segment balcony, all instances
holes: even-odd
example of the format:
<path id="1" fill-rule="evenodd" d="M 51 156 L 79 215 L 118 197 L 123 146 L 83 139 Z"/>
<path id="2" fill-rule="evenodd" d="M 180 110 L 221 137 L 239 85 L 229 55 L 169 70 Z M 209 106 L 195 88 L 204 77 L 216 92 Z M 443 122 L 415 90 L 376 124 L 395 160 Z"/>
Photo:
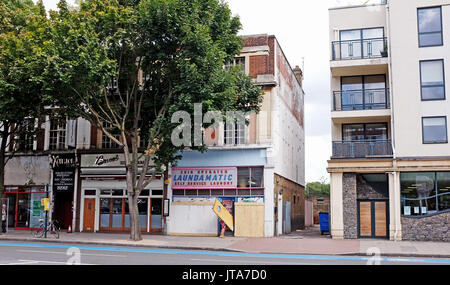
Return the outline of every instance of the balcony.
<path id="1" fill-rule="evenodd" d="M 347 158 L 368 158 L 387 157 L 391 157 L 393 154 L 391 140 L 378 140 L 374 141 L 347 141 L 333 142 L 332 159 Z"/>
<path id="2" fill-rule="evenodd" d="M 373 110 L 381 110 L 390 109 L 389 89 L 368 89 L 364 90 L 355 90 L 337 91 L 333 92 L 333 111 L 340 111 Z"/>
<path id="3" fill-rule="evenodd" d="M 387 38 L 386 37 L 382 38 L 364 39 L 354 40 L 336 41 L 332 42 L 332 61 L 341 60 L 366 59 L 368 59 L 387 57 L 387 53 L 386 49 L 387 45 Z"/>
<path id="4" fill-rule="evenodd" d="M 332 43 L 332 59 L 330 63 L 331 72 L 334 77 L 363 75 L 376 74 L 388 74 L 388 57 L 387 52 L 385 52 L 387 42 L 387 38 L 374 38 L 372 39 L 362 39 L 354 40 L 336 41 Z"/>

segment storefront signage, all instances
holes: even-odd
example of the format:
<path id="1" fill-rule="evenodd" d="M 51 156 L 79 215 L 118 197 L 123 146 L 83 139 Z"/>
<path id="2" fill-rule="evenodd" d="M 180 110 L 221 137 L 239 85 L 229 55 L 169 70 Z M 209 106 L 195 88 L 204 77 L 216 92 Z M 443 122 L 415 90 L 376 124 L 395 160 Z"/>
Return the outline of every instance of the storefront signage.
<path id="1" fill-rule="evenodd" d="M 63 155 L 51 155 L 51 163 L 53 171 L 53 191 L 74 191 L 75 174 L 75 170 L 77 166 L 75 154 L 65 154 Z"/>
<path id="2" fill-rule="evenodd" d="M 172 189 L 218 189 L 237 188 L 237 167 L 210 167 L 208 168 L 172 168 Z"/>
<path id="3" fill-rule="evenodd" d="M 82 155 L 81 160 L 81 167 L 99 167 L 97 168 L 104 167 L 124 167 L 125 165 L 125 161 L 124 154 L 120 153 L 122 154 L 102 154 L 86 155 Z M 145 158 L 143 155 L 138 162 L 140 166 L 144 164 Z M 149 165 L 153 165 L 151 160 Z"/>

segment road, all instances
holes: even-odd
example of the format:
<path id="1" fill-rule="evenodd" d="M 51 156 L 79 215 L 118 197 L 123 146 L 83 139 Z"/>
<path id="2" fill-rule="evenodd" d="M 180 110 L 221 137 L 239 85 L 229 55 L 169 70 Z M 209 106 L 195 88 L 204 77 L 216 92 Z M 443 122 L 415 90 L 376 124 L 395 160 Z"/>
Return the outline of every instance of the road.
<path id="1" fill-rule="evenodd" d="M 365 256 L 326 256 L 274 254 L 257 254 L 230 252 L 220 252 L 193 250 L 155 249 L 148 248 L 117 246 L 119 247 L 96 246 L 76 244 L 0 242 L 0 265 L 63 265 L 70 264 L 93 265 L 235 265 L 239 266 L 252 265 L 365 265 L 369 263 L 376 264 L 378 260 Z M 395 257 L 381 257 L 378 264 L 385 265 L 450 265 L 450 259 Z"/>

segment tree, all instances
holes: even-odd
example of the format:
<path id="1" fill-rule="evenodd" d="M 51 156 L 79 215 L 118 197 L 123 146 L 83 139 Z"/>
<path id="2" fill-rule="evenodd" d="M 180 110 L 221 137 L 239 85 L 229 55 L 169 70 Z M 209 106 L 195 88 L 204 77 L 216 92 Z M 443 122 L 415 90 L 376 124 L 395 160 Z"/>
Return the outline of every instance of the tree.
<path id="1" fill-rule="evenodd" d="M 39 119 L 44 113 L 44 107 L 47 103 L 44 95 L 48 86 L 43 76 L 47 66 L 47 59 L 43 52 L 43 48 L 48 37 L 48 21 L 42 1 L 35 4 L 30 0 L 0 0 L 0 142 L 0 198 L 3 194 L 5 169 L 6 165 L 18 149 L 23 141 L 34 137 L 38 131 L 35 127 L 34 119 Z"/>
<path id="2" fill-rule="evenodd" d="M 327 183 L 326 179 L 322 177 L 320 180 L 320 182 L 313 182 L 307 183 L 305 191 L 306 197 L 308 197 L 312 195 L 330 195 L 330 185 L 331 184 Z"/>
<path id="3" fill-rule="evenodd" d="M 54 88 L 51 97 L 57 98 L 56 104 L 60 111 L 75 116 L 80 116 L 88 120 L 122 148 L 125 159 L 127 190 L 130 209 L 131 240 L 141 240 L 137 201 L 138 194 L 154 179 L 156 172 L 162 172 L 164 167 L 181 159 L 178 153 L 188 147 L 205 151 L 205 145 L 173 144 L 171 138 L 173 131 L 178 127 L 178 123 L 172 123 L 172 115 L 181 110 L 193 114 L 196 103 L 202 103 L 202 112 L 215 111 L 259 111 L 262 95 L 260 88 L 253 85 L 250 78 L 235 69 L 227 70 L 223 66 L 241 52 L 242 42 L 237 33 L 241 26 L 238 17 L 233 17 L 226 3 L 216 0 L 82 0 L 78 11 L 68 9 L 66 1 L 59 2 L 59 11 L 51 13 L 53 39 L 49 54 L 53 53 L 53 71 L 47 75 Z M 156 165 L 156 169 L 150 169 L 152 160 Z M 212 125 L 202 123 L 202 128 Z M 145 146 L 140 148 L 142 140 Z"/>

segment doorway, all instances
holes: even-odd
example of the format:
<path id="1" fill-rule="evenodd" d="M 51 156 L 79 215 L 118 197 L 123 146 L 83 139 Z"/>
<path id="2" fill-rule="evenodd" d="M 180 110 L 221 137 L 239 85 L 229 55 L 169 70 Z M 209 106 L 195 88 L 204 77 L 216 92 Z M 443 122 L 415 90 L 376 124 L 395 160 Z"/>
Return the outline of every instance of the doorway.
<path id="1" fill-rule="evenodd" d="M 234 208 L 235 198 L 219 198 L 219 200 L 232 216 L 233 218 L 234 223 L 235 223 L 234 218 Z M 225 236 L 234 236 L 234 232 L 227 226 L 226 227 Z M 221 228 L 220 224 L 220 220 L 219 218 L 218 228 L 220 234 Z"/>
<path id="2" fill-rule="evenodd" d="M 384 200 L 358 200 L 358 238 L 381 238 L 385 239 L 389 237 L 389 222 L 388 201 Z"/>
<path id="3" fill-rule="evenodd" d="M 85 198 L 84 201 L 84 205 L 83 226 L 83 231 L 86 232 L 92 232 L 94 231 L 95 221 L 95 203 L 96 199 L 94 198 Z"/>
<path id="4" fill-rule="evenodd" d="M 53 220 L 57 221 L 61 229 L 68 229 L 70 224 L 72 226 L 73 214 L 73 192 L 55 192 L 54 197 L 54 205 Z"/>
<path id="5" fill-rule="evenodd" d="M 162 232 L 162 198 L 151 198 L 150 206 L 151 208 L 150 227 L 150 231 L 153 232 Z"/>

